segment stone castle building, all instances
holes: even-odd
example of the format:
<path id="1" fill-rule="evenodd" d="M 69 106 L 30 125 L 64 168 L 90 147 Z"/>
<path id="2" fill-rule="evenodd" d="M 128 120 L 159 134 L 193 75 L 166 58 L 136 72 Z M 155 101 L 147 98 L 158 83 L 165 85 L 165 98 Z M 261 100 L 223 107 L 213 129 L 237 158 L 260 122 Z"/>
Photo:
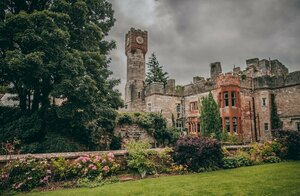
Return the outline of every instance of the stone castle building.
<path id="1" fill-rule="evenodd" d="M 300 71 L 289 73 L 288 69 L 278 60 L 268 60 L 264 59 L 260 60 L 257 58 L 246 60 L 246 69 L 241 71 L 240 67 L 235 67 L 230 73 L 222 73 L 222 67 L 220 62 L 210 63 L 210 78 L 196 77 L 193 78 L 193 83 L 182 86 L 175 86 L 175 79 L 169 79 L 166 85 L 159 83 L 153 83 L 149 85 L 145 85 L 145 56 L 147 52 L 148 35 L 146 31 L 137 30 L 132 27 L 126 35 L 125 52 L 127 59 L 127 81 L 125 89 L 125 107 L 119 111 L 160 112 L 167 120 L 170 125 L 172 122 L 172 114 L 175 118 L 177 127 L 187 134 L 201 134 L 201 128 L 200 123 L 201 117 L 199 114 L 198 104 L 202 97 L 207 96 L 209 92 L 212 92 L 214 99 L 219 104 L 222 123 L 222 129 L 231 134 L 237 135 L 247 141 L 257 141 L 264 140 L 270 137 L 271 123 L 271 97 L 275 98 L 278 114 L 283 124 L 284 129 L 300 130 Z"/>

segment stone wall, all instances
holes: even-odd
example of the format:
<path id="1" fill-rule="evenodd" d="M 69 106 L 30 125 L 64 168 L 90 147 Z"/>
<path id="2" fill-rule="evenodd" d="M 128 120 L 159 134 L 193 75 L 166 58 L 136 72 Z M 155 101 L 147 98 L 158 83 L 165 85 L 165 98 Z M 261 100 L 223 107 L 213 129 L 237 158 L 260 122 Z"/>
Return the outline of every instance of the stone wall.
<path id="1" fill-rule="evenodd" d="M 168 123 L 168 127 L 172 125 L 172 113 L 175 117 L 176 115 L 176 106 L 177 104 L 181 104 L 181 97 L 176 96 L 172 96 L 159 94 L 154 94 L 149 96 L 148 95 L 145 99 L 147 109 L 146 107 L 146 110 L 148 112 L 154 112 L 161 113 L 163 117 L 167 119 Z M 150 109 L 149 107 L 151 106 L 151 110 L 148 109 Z"/>
<path id="2" fill-rule="evenodd" d="M 271 119 L 270 115 L 271 105 L 271 98 L 270 91 L 268 90 L 256 90 L 254 94 L 255 101 L 256 117 L 257 129 L 258 137 L 260 141 L 267 140 L 271 138 L 271 123 L 270 119 Z"/>
<path id="3" fill-rule="evenodd" d="M 121 148 L 124 149 L 125 149 L 126 144 L 130 141 L 135 140 L 135 141 L 140 140 L 148 140 L 149 142 L 152 146 L 153 148 L 155 145 L 155 141 L 154 137 L 147 132 L 148 131 L 140 127 L 136 124 L 129 125 L 125 124 L 126 125 L 118 125 L 114 130 L 114 135 L 121 138 Z"/>
<path id="4" fill-rule="evenodd" d="M 275 99 L 277 107 L 278 114 L 280 118 L 283 122 L 283 128 L 287 129 L 296 130 L 296 123 L 299 122 L 300 124 L 300 85 L 296 85 L 298 86 L 291 86 L 283 88 L 276 89 L 272 91 L 275 95 Z"/>

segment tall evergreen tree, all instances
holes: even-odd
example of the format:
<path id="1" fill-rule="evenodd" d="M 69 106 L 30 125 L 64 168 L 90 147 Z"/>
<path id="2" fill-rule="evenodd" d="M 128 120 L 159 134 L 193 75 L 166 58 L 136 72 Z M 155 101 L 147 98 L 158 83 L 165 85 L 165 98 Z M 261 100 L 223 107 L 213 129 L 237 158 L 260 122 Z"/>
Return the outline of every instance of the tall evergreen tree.
<path id="1" fill-rule="evenodd" d="M 221 131 L 221 127 L 220 112 L 219 107 L 215 101 L 213 97 L 211 92 L 208 93 L 210 94 L 206 97 L 202 98 L 200 107 L 200 114 L 201 122 L 202 132 L 204 136 L 210 136 L 214 135 L 218 138 L 220 137 Z"/>
<path id="2" fill-rule="evenodd" d="M 148 71 L 146 77 L 146 81 L 145 79 L 146 84 L 150 84 L 154 82 L 160 82 L 166 85 L 167 81 L 169 77 L 168 78 L 168 73 L 163 71 L 163 69 L 160 65 L 157 59 L 155 54 L 153 52 L 149 58 L 147 65 L 148 65 Z"/>

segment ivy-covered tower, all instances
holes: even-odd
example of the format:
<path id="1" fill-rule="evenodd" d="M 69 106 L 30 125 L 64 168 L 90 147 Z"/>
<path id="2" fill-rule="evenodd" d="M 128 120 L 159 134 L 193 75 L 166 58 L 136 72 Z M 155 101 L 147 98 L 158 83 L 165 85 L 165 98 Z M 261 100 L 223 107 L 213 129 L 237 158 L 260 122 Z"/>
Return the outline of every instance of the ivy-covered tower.
<path id="1" fill-rule="evenodd" d="M 130 111 L 145 111 L 145 95 L 144 91 L 145 77 L 145 56 L 147 52 L 147 31 L 138 30 L 131 28 L 125 37 L 125 53 L 127 57 L 127 81 L 125 89 L 125 108 Z"/>

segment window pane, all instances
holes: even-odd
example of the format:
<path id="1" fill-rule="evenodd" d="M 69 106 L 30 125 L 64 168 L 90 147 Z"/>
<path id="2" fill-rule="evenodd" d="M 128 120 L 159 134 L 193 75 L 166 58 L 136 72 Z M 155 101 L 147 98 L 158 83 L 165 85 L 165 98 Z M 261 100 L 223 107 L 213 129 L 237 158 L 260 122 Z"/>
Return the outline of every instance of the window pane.
<path id="1" fill-rule="evenodd" d="M 269 127 L 268 129 L 268 123 L 264 123 L 264 130 L 267 131 L 268 131 Z"/>

